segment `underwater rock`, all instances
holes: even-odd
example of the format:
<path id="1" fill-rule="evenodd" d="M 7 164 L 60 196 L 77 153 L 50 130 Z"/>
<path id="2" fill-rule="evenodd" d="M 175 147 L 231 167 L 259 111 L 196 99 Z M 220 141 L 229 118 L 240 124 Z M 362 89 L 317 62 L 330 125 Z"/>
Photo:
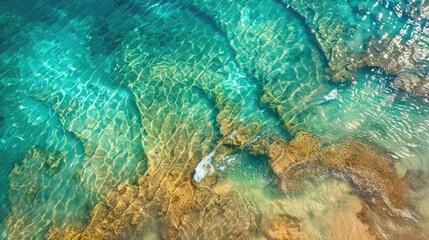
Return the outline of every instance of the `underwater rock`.
<path id="1" fill-rule="evenodd" d="M 206 189 L 196 189 L 191 185 L 184 183 L 176 191 L 167 195 L 163 195 L 161 199 L 154 198 L 152 194 L 145 191 L 144 187 L 127 185 L 114 190 L 107 196 L 106 203 L 99 203 L 91 212 L 89 224 L 77 234 L 75 229 L 68 227 L 61 231 L 55 227 L 51 228 L 45 238 L 50 239 L 70 239 L 79 235 L 78 239 L 109 239 L 126 238 L 143 231 L 150 221 L 157 219 L 162 223 L 161 233 L 165 239 L 192 239 L 200 237 L 206 239 L 254 239 L 261 238 L 258 228 L 263 229 L 264 233 L 274 239 L 282 239 L 286 236 L 290 239 L 306 239 L 298 220 L 288 216 L 281 216 L 272 221 L 268 219 L 262 220 L 261 226 L 258 226 L 258 211 L 251 204 L 241 202 L 234 189 L 229 184 L 218 184 L 210 190 Z M 158 206 L 152 211 L 148 211 L 148 206 Z"/>
<path id="2" fill-rule="evenodd" d="M 82 190 L 77 185 L 78 165 L 67 158 L 67 154 L 61 151 L 50 151 L 47 149 L 39 147 L 34 147 L 27 152 L 23 160 L 15 165 L 9 176 L 10 188 L 9 193 L 9 197 L 12 204 L 11 209 L 11 213 L 5 219 L 5 225 L 8 230 L 8 236 L 12 239 L 26 239 L 41 238 L 44 234 L 44 229 L 40 225 L 49 225 L 61 223 L 64 219 L 77 220 L 88 206 L 83 202 L 74 202 L 70 200 L 72 196 L 81 196 Z M 59 211 L 68 208 L 73 209 L 72 213 L 65 211 Z M 35 219 L 39 220 L 37 224 L 33 221 Z M 51 209 L 44 209 L 48 205 Z"/>
<path id="3" fill-rule="evenodd" d="M 404 44 L 402 42 L 402 37 L 398 36 L 390 40 L 387 38 L 382 40 L 372 39 L 367 45 L 367 49 L 363 57 L 364 61 L 367 66 L 372 66 L 379 67 L 391 74 L 396 74 L 404 69 L 414 69 L 413 63 L 411 59 L 412 50 Z"/>
<path id="4" fill-rule="evenodd" d="M 250 124 L 249 123 L 247 127 L 244 127 L 235 121 L 234 120 L 234 125 L 239 127 L 236 127 L 236 130 L 230 131 L 232 130 L 225 129 L 221 124 L 220 130 L 221 134 L 227 137 L 223 138 L 222 142 L 224 145 L 228 145 L 237 146 L 242 148 L 246 146 L 246 144 L 254 138 L 262 128 L 263 127 L 257 124 Z M 219 118 L 216 119 L 219 121 Z"/>
<path id="5" fill-rule="evenodd" d="M 421 79 L 418 75 L 404 72 L 397 75 L 393 83 L 393 84 L 396 88 L 401 89 L 408 93 L 412 95 L 421 96 L 428 96 L 429 94 L 429 79 L 425 81 Z"/>
<path id="6" fill-rule="evenodd" d="M 283 0 L 282 2 L 289 8 L 293 9 L 296 14 L 301 17 L 314 36 L 316 43 L 322 51 L 326 60 L 328 63 L 328 72 L 332 73 L 333 77 L 339 81 L 351 77 L 352 73 L 345 67 L 350 63 L 349 58 L 351 50 L 342 39 L 341 37 L 346 35 L 347 30 L 343 23 L 341 24 L 343 16 L 336 11 L 331 9 L 333 5 L 326 2 L 326 6 L 317 2 L 301 1 L 293 1 Z M 328 26 L 335 23 L 335 27 L 330 27 Z M 325 14 L 318 14 L 321 10 Z"/>
<path id="7" fill-rule="evenodd" d="M 258 239 L 259 234 L 257 225 L 258 214 L 255 208 L 250 204 L 246 204 L 240 201 L 236 192 L 229 184 L 222 183 L 215 186 L 211 191 L 203 190 L 199 190 L 197 201 L 198 207 L 192 207 L 182 213 L 177 227 L 172 225 L 164 232 L 163 236 L 167 239 L 195 239 L 199 238 L 204 239 Z"/>
<path id="8" fill-rule="evenodd" d="M 172 3 L 165 2 L 152 7 L 149 3 L 139 3 L 144 10 L 135 25 L 144 26 L 142 31 L 132 31 L 122 45 L 122 51 L 115 56 L 114 62 L 111 66 L 111 82 L 120 86 L 129 88 L 134 95 L 140 111 L 148 120 L 144 122 L 144 126 L 153 125 L 148 119 L 155 116 L 160 109 L 165 109 L 161 112 L 183 112 L 187 110 L 183 105 L 195 101 L 205 99 L 213 113 L 220 133 L 225 139 L 223 143 L 242 147 L 260 131 L 268 128 L 272 131 L 284 131 L 274 124 L 279 120 L 266 113 L 264 107 L 260 105 L 260 89 L 251 77 L 247 75 L 235 58 L 235 52 L 224 32 L 215 25 L 208 16 L 188 4 L 180 4 L 178 2 Z M 160 39 L 168 39 L 168 44 L 159 44 Z M 186 19 L 178 24 L 177 19 Z M 186 95 L 183 99 L 180 95 Z M 224 10 L 218 13 L 223 14 Z"/>
<path id="9" fill-rule="evenodd" d="M 316 2 L 299 0 L 293 1 L 283 0 L 286 6 L 294 10 L 296 14 L 302 18 L 306 25 L 310 28 L 316 43 L 322 51 L 328 63 L 328 71 L 333 81 L 341 82 L 352 78 L 357 69 L 365 66 L 376 66 L 382 68 L 391 74 L 396 74 L 404 70 L 411 70 L 416 71 L 427 80 L 429 54 L 427 41 L 428 31 L 428 24 L 426 20 L 429 16 L 429 4 L 424 1 L 408 1 L 404 2 L 367 4 L 356 1 L 347 1 L 339 3 L 334 1 Z M 404 14 L 414 19 L 406 23 L 401 19 Z M 412 28 L 411 38 L 406 41 L 402 38 L 409 38 L 405 32 Z M 395 17 L 394 26 L 391 22 Z"/>
<path id="10" fill-rule="evenodd" d="M 298 132 L 293 140 L 288 144 L 283 140 L 279 140 L 270 146 L 268 155 L 272 161 L 271 163 L 276 172 L 280 174 L 285 172 L 292 164 L 298 161 L 302 161 L 315 160 L 317 155 L 316 155 L 321 145 L 318 139 L 306 132 Z"/>
<path id="11" fill-rule="evenodd" d="M 401 24 L 398 16 L 392 13 L 392 9 L 384 4 L 378 4 L 365 3 L 357 1 L 343 1 L 341 2 L 328 0 L 323 2 L 300 0 L 282 0 L 286 7 L 292 9 L 299 18 L 301 18 L 313 36 L 315 43 L 323 53 L 328 64 L 327 72 L 333 81 L 342 82 L 351 79 L 355 74 L 357 69 L 364 66 L 361 55 L 365 51 L 364 46 L 369 40 L 368 36 L 373 35 L 379 38 L 385 34 L 396 33 Z M 396 25 L 392 28 L 390 21 L 391 18 L 396 18 Z M 388 18 L 382 18 L 375 15 L 375 11 L 381 15 L 392 16 Z"/>
<path id="12" fill-rule="evenodd" d="M 64 229 L 60 229 L 54 226 L 55 227 L 51 227 L 47 233 L 45 235 L 45 239 L 53 239 L 51 240 L 58 239 L 64 239 L 77 240 L 81 239 L 81 234 L 79 230 L 71 226 L 68 226 Z"/>
<path id="13" fill-rule="evenodd" d="M 139 223 L 148 221 L 146 215 L 142 214 L 141 209 L 134 208 L 143 202 L 136 195 L 140 190 L 138 186 L 127 185 L 123 185 L 108 194 L 106 198 L 106 202 L 97 204 L 91 211 L 89 218 L 89 222 L 87 226 L 81 229 L 70 226 L 63 228 L 56 226 L 51 227 L 47 234 L 45 236 L 46 239 L 68 239 L 77 237 L 79 239 L 113 239 L 119 237 L 124 238 L 126 235 L 126 231 L 132 227 L 134 228 L 139 227 L 134 220 L 134 217 L 139 216 Z"/>
<path id="14" fill-rule="evenodd" d="M 316 94 L 325 77 L 323 73 L 326 67 L 322 54 L 312 42 L 308 29 L 279 1 L 267 1 L 263 3 L 254 0 L 248 1 L 240 0 L 220 3 L 213 0 L 181 0 L 185 6 L 191 6 L 193 10 L 213 24 L 227 39 L 235 61 L 243 73 L 247 74 L 253 85 L 257 87 L 257 102 L 259 106 L 261 101 L 264 107 L 276 113 L 283 123 L 294 124 L 295 117 L 300 113 L 294 107 L 303 105 L 310 100 L 309 95 Z M 226 128 L 222 132 L 225 137 L 236 129 Z M 250 112 L 256 115 L 260 109 L 254 108 Z M 271 127 L 277 126 L 276 122 L 272 122 Z M 241 94 L 251 96 L 248 92 Z M 267 112 L 264 108 L 261 112 Z M 254 137 L 250 135 L 250 139 Z"/>
<path id="15" fill-rule="evenodd" d="M 248 149 L 252 155 L 268 155 L 270 150 L 271 146 L 276 143 L 280 145 L 285 142 L 284 137 L 277 135 L 272 134 L 274 135 L 269 135 L 260 137 L 251 142 L 251 144 L 248 144 Z"/>
<path id="16" fill-rule="evenodd" d="M 321 144 L 315 137 L 310 134 L 306 132 L 298 132 L 293 140 L 289 144 L 282 140 L 278 140 L 269 146 L 268 156 L 270 159 L 270 165 L 274 173 L 279 180 L 279 186 L 282 191 L 286 191 L 292 187 L 290 179 L 288 179 L 289 176 L 287 172 L 294 164 L 300 164 L 304 162 L 308 162 L 317 160 L 317 155 L 320 148 Z"/>
<path id="17" fill-rule="evenodd" d="M 424 61 L 429 61 L 429 49 L 419 48 L 415 45 L 410 45 L 401 43 L 401 38 L 395 38 L 391 40 L 385 40 L 380 43 L 371 42 L 368 46 L 368 51 L 364 57 L 365 63 L 369 66 L 375 66 L 381 68 L 390 74 L 397 75 L 394 81 L 394 86 L 410 94 L 420 96 L 424 96 L 429 94 L 429 75 L 425 75 L 424 68 L 420 67 L 420 65 L 425 65 Z"/>
<path id="18" fill-rule="evenodd" d="M 216 181 L 212 181 L 211 177 L 204 179 L 200 184 L 196 185 L 192 175 L 201 158 L 188 156 L 183 158 L 178 154 L 172 154 L 176 157 L 165 157 L 162 162 L 149 157 L 149 167 L 146 173 L 141 176 L 136 186 L 128 184 L 117 187 L 108 194 L 105 201 L 97 204 L 91 211 L 87 225 L 83 228 L 58 226 L 53 226 L 46 235 L 46 239 L 68 239 L 76 236 L 80 239 L 126 239 L 140 234 L 155 222 L 160 222 L 159 232 L 166 239 L 194 239 L 199 237 L 206 239 L 259 239 L 263 237 L 258 229 L 263 228 L 266 235 L 282 238 L 286 232 L 291 239 L 303 239 L 304 234 L 298 219 L 283 216 L 272 225 L 265 220 L 262 228 L 260 220 L 260 213 L 254 202 L 242 201 L 234 187 L 228 183 Z M 219 147 L 219 153 L 224 153 L 229 151 L 227 147 Z M 280 223 L 284 224 L 282 231 L 278 229 Z M 206 153 L 201 156 L 211 155 Z"/>
<path id="19" fill-rule="evenodd" d="M 347 141 L 339 145 L 330 146 L 323 149 L 320 153 L 319 158 L 323 167 L 336 172 L 343 174 L 352 181 L 362 195 L 369 199 L 375 200 L 382 205 L 383 201 L 393 212 L 399 212 L 405 208 L 408 200 L 408 190 L 404 182 L 395 171 L 392 158 L 378 149 L 365 143 L 354 141 Z M 402 213 L 406 214 L 407 210 Z"/>
<path id="20" fill-rule="evenodd" d="M 339 145 L 334 145 L 322 148 L 320 141 L 310 134 L 305 132 L 300 132 L 296 136 L 289 144 L 279 141 L 271 145 L 269 153 L 270 163 L 273 172 L 279 180 L 280 189 L 283 191 L 292 190 L 300 190 L 295 188 L 289 188 L 294 181 L 306 175 L 305 172 L 309 173 L 314 170 L 315 174 L 320 170 L 326 170 L 343 175 L 353 183 L 361 194 L 366 195 L 371 198 L 375 198 L 379 202 L 383 202 L 395 211 L 405 208 L 407 202 L 408 192 L 405 183 L 394 170 L 392 158 L 379 150 L 367 144 L 355 141 L 347 141 Z"/>
<path id="21" fill-rule="evenodd" d="M 429 25 L 425 23 L 422 27 L 418 26 L 414 27 L 411 39 L 406 41 L 399 35 L 393 38 L 387 38 L 380 40 L 372 39 L 367 45 L 367 49 L 362 58 L 367 66 L 373 66 L 381 68 L 390 74 L 397 75 L 393 85 L 410 94 L 420 96 L 427 96 L 429 93 L 429 77 L 428 73 L 429 67 L 429 45 L 426 43 L 429 36 Z"/>
<path id="22" fill-rule="evenodd" d="M 392 158 L 376 147 L 361 142 L 349 140 L 339 144 L 323 147 L 317 139 L 308 133 L 301 132 L 288 144 L 281 142 L 273 143 L 270 149 L 270 164 L 279 181 L 279 187 L 281 191 L 297 192 L 301 190 L 301 183 L 304 179 L 327 174 L 351 182 L 359 194 L 361 200 L 365 203 L 363 208 L 358 215 L 361 220 L 370 226 L 371 233 L 381 239 L 386 239 L 385 234 L 391 234 L 388 236 L 407 236 L 413 232 L 417 233 L 417 239 L 426 239 L 427 234 L 415 221 L 416 213 L 412 212 L 411 199 L 412 195 L 409 186 L 421 186 L 425 178 L 423 173 L 417 174 L 408 173 L 408 177 L 402 178 L 395 171 Z"/>

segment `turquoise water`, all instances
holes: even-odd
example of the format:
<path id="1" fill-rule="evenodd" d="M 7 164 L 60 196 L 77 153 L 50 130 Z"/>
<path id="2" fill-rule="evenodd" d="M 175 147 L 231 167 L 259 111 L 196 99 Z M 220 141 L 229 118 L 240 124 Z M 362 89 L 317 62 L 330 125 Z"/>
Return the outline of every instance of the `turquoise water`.
<path id="1" fill-rule="evenodd" d="M 192 177 L 196 165 L 188 159 L 203 159 L 213 152 L 217 159 L 213 166 L 221 181 L 230 182 L 238 189 L 244 201 L 273 199 L 287 203 L 286 212 L 305 220 L 313 238 L 330 238 L 323 229 L 330 226 L 317 226 L 317 221 L 305 218 L 301 209 L 308 208 L 318 212 L 338 199 L 345 199 L 350 186 L 329 176 L 308 180 L 304 193 L 297 196 L 284 196 L 276 191 L 276 183 L 265 154 L 251 152 L 255 141 L 276 138 L 291 140 L 298 131 L 309 131 L 327 145 L 349 139 L 357 139 L 378 146 L 392 156 L 397 173 L 402 176 L 410 169 L 429 171 L 429 98 L 408 93 L 393 84 L 396 74 L 377 67 L 361 66 L 342 82 L 334 82 L 335 71 L 355 62 L 371 41 L 399 37 L 404 45 L 411 46 L 414 40 L 426 51 L 410 69 L 427 78 L 429 74 L 429 23 L 423 12 L 429 6 L 423 1 L 346 0 L 315 1 L 301 0 L 233 1 L 189 0 L 163 1 L 111 0 L 41 1 L 25 3 L 5 0 L 0 3 L 0 233 L 1 239 L 43 239 L 50 228 L 72 225 L 81 228 L 88 224 L 90 211 L 96 204 L 104 201 L 109 191 L 122 184 L 135 184 L 153 168 L 161 174 L 163 169 L 185 166 L 183 172 Z M 428 229 L 429 210 L 426 191 L 418 190 L 423 197 L 417 203 L 419 224 Z M 221 160 L 223 153 L 227 158 L 233 156 L 233 161 Z M 337 193 L 329 196 L 330 187 Z M 263 210 L 270 207 L 257 205 Z M 227 151 L 220 148 L 227 145 Z"/>

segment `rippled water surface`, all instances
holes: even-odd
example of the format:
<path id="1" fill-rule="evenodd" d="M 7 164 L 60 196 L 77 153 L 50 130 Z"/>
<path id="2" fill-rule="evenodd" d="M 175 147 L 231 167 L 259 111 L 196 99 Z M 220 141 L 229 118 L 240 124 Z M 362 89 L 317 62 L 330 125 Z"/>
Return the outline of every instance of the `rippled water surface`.
<path id="1" fill-rule="evenodd" d="M 0 239 L 429 239 L 429 55 L 429 3 L 424 0 L 229 0 L 132 0 L 18 1 L 2 0 L 0 7 Z"/>

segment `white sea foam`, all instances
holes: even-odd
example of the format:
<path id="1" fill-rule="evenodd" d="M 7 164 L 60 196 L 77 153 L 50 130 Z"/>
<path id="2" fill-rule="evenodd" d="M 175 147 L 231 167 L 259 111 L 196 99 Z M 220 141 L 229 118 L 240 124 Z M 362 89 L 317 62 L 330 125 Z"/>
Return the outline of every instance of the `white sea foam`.
<path id="1" fill-rule="evenodd" d="M 334 89 L 330 91 L 329 94 L 323 97 L 323 100 L 328 101 L 330 101 L 336 99 L 338 94 L 338 90 L 336 89 Z"/>
<path id="2" fill-rule="evenodd" d="M 194 180 L 198 183 L 202 181 L 205 177 L 210 176 L 215 172 L 215 169 L 212 163 L 212 159 L 216 153 L 216 150 L 214 150 L 209 154 L 196 166 L 194 176 L 193 175 Z"/>
<path id="3" fill-rule="evenodd" d="M 239 161 L 238 154 L 233 154 L 235 155 L 223 156 L 219 161 L 218 169 L 222 172 L 229 166 L 236 164 Z"/>
<path id="4" fill-rule="evenodd" d="M 331 101 L 336 99 L 338 95 L 338 90 L 336 89 L 334 89 L 332 90 L 319 101 L 318 100 L 318 104 L 321 104 L 326 102 Z"/>

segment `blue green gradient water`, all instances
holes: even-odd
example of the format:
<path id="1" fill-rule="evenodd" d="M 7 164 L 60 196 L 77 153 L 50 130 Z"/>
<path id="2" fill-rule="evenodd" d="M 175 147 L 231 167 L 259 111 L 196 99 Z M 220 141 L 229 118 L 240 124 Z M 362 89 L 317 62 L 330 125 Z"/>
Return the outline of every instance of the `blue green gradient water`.
<path id="1" fill-rule="evenodd" d="M 185 150 L 192 157 L 202 159 L 228 137 L 239 135 L 230 144 L 240 148 L 236 163 L 227 164 L 223 179 L 237 184 L 243 196 L 258 199 L 275 198 L 272 176 L 265 156 L 251 156 L 243 146 L 255 139 L 275 136 L 290 139 L 300 130 L 312 132 L 326 144 L 337 142 L 346 138 L 360 139 L 383 148 L 394 157 L 396 170 L 403 176 L 408 169 L 429 170 L 429 99 L 414 97 L 392 86 L 394 77 L 377 68 L 362 67 L 346 83 L 334 83 L 325 70 L 335 61 L 342 62 L 342 56 L 360 52 L 372 38 L 394 37 L 399 35 L 405 39 L 410 39 L 421 33 L 413 29 L 429 26 L 426 19 L 418 23 L 400 9 L 409 2 L 376 0 L 358 1 L 276 1 L 203 1 L 197 0 L 153 1 L 99 0 L 22 2 L 4 0 L 0 5 L 0 239 L 42 239 L 52 225 L 64 226 L 69 224 L 84 225 L 93 206 L 104 199 L 107 192 L 120 184 L 135 183 L 146 171 L 148 158 L 162 166 L 162 156 L 170 154 L 181 156 Z M 327 192 L 331 183 L 346 192 L 348 187 L 324 178 L 309 184 L 306 194 L 288 200 L 289 212 L 300 216 L 303 202 L 307 208 L 318 209 L 328 206 L 330 201 L 313 195 L 321 189 Z M 429 217 L 429 204 L 423 200 L 418 207 L 423 221 Z M 261 193 L 252 192 L 258 185 L 263 189 Z M 185 132 L 190 138 L 177 140 Z M 323 235 L 323 231 L 314 230 L 315 234 Z"/>

